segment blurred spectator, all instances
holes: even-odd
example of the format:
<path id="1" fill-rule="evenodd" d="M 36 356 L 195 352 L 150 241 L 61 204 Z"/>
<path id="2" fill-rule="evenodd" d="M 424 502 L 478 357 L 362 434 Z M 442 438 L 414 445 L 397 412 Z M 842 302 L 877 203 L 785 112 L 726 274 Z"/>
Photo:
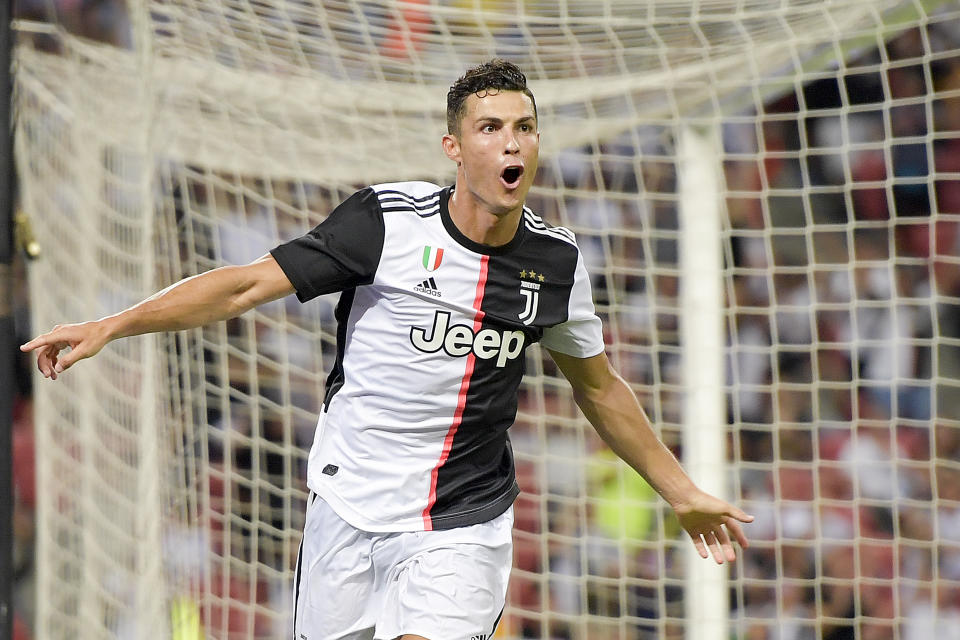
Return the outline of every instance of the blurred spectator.
<path id="1" fill-rule="evenodd" d="M 12 435 L 13 482 L 14 494 L 13 525 L 14 587 L 15 637 L 28 639 L 35 609 L 34 594 L 34 574 L 35 522 L 36 499 L 34 426 L 32 399 L 22 396 L 15 405 Z"/>
<path id="2" fill-rule="evenodd" d="M 132 48 L 132 31 L 126 0 L 13 0 L 14 14 L 17 18 L 54 23 L 67 32 L 92 40 L 124 48 Z M 38 42 L 42 49 L 57 50 L 60 46 L 48 36 L 41 36 Z"/>

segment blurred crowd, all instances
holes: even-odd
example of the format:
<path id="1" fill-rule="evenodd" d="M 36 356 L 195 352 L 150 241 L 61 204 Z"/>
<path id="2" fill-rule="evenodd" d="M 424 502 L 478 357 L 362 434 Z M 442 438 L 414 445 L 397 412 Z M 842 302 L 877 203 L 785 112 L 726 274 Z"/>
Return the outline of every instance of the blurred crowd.
<path id="1" fill-rule="evenodd" d="M 817 81 L 767 102 L 761 112 L 728 118 L 723 127 L 725 329 L 730 496 L 758 520 L 746 529 L 753 544 L 731 571 L 730 606 L 738 637 L 753 640 L 960 638 L 960 53 L 960 24 L 941 22 L 905 33 L 847 63 L 851 73 Z M 584 424 L 550 360 L 533 352 L 513 438 L 522 493 L 516 504 L 515 569 L 500 637 L 559 639 L 682 638 L 684 542 L 671 515 L 643 479 L 623 467 Z M 293 300 L 268 304 L 255 319 L 229 322 L 226 337 L 234 352 L 246 352 L 257 366 L 230 369 L 228 410 L 210 411 L 208 441 L 196 449 L 209 455 L 207 530 L 198 546 L 194 532 L 178 532 L 181 555 L 210 553 L 257 566 L 251 575 L 206 576 L 214 591 L 202 613 L 207 630 L 217 637 L 282 637 L 289 609 L 290 535 L 298 530 L 304 492 L 304 452 L 310 445 L 322 376 L 333 360 L 334 342 L 311 328 L 333 326 L 334 297 L 301 307 Z M 672 130 L 651 125 L 600 145 L 571 149 L 544 161 L 528 204 L 548 221 L 575 230 L 590 270 L 613 361 L 638 394 L 668 445 L 681 457 L 682 402 L 677 174 Z M 184 276 L 225 263 L 245 263 L 319 221 L 350 189 L 271 181 L 185 167 L 170 181 L 176 228 L 195 240 L 180 247 Z M 21 357 L 15 429 L 18 640 L 30 638 L 34 489 L 30 363 Z M 57 22 L 83 37 L 129 47 L 131 31 L 122 0 L 16 0 L 18 16 Z M 30 338 L 26 286 L 18 292 L 18 338 Z M 244 406 L 255 393 L 267 408 L 252 413 Z M 255 484 L 248 481 L 253 468 L 263 474 Z"/>
<path id="2" fill-rule="evenodd" d="M 13 640 L 31 640 L 33 636 L 33 619 L 37 597 L 35 579 L 36 468 L 33 410 L 32 359 L 18 352 L 16 358 L 13 427 L 14 541 L 14 597 Z M 13 0 L 13 15 L 15 19 L 58 24 L 71 33 L 87 38 L 126 47 L 131 39 L 124 0 Z M 18 344 L 29 340 L 34 329 L 30 321 L 27 267 L 24 254 L 16 254 L 13 267 L 15 328 Z M 34 41 L 41 47 L 53 48 L 54 38 L 37 34 Z"/>
<path id="3" fill-rule="evenodd" d="M 960 513 L 956 483 L 960 476 L 960 149 L 960 55 L 924 62 L 924 51 L 957 52 L 960 24 L 946 23 L 926 31 L 909 31 L 847 65 L 874 70 L 883 58 L 893 67 L 815 82 L 767 104 L 756 122 L 731 119 L 724 127 L 726 333 L 731 492 L 758 520 L 747 528 L 754 544 L 733 571 L 732 611 L 743 637 L 760 639 L 960 637 L 960 540 L 953 530 Z M 544 171 L 540 183 L 576 192 L 569 199 L 531 198 L 531 206 L 574 228 L 595 278 L 595 295 L 606 318 L 614 360 L 646 399 L 644 403 L 680 456 L 681 381 L 676 226 L 676 173 L 663 165 L 671 150 L 655 142 L 570 152 Z M 639 542 L 635 554 L 614 553 L 596 541 L 621 536 L 657 541 L 668 527 L 651 515 L 636 525 L 602 514 L 612 504 L 654 505 L 640 480 L 634 489 L 612 468 L 598 481 L 589 468 L 576 471 L 574 451 L 583 446 L 605 452 L 598 442 L 574 430 L 555 429 L 522 447 L 523 419 L 514 440 L 531 465 L 557 468 L 529 472 L 527 493 L 545 495 L 547 516 L 518 520 L 518 532 L 554 534 L 568 543 L 551 542 L 549 554 L 519 554 L 515 595 L 531 613 L 550 603 L 562 614 L 586 612 L 618 619 L 605 633 L 599 623 L 560 617 L 549 623 L 534 612 L 524 624 L 530 637 L 621 637 L 623 616 L 631 617 L 635 637 L 680 637 L 661 621 L 681 614 L 676 548 L 667 544 L 665 558 Z M 619 496 L 604 498 L 605 478 L 616 474 Z M 572 417 L 573 408 L 559 398 L 549 414 Z M 521 415 L 534 416 L 544 408 L 539 397 Z M 565 577 L 585 575 L 587 589 Z M 634 189 L 637 198 L 608 197 Z"/>

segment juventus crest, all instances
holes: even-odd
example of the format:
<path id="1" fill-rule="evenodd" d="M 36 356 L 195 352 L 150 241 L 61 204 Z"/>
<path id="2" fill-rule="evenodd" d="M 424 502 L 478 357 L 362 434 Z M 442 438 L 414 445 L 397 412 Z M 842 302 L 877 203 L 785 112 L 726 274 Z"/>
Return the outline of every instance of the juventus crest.
<path id="1" fill-rule="evenodd" d="M 524 325 L 529 325 L 535 321 L 538 311 L 541 284 L 545 279 L 544 275 L 529 271 L 523 270 L 520 275 L 522 279 L 520 285 L 520 293 L 524 299 L 524 311 L 518 316 Z"/>

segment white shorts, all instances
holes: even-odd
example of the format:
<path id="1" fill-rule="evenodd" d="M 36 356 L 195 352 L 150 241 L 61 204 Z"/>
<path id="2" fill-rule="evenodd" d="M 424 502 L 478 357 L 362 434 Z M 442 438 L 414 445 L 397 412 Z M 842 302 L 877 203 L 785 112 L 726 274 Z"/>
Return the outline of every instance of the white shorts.
<path id="1" fill-rule="evenodd" d="M 295 585 L 294 640 L 392 640 L 407 633 L 434 640 L 490 640 L 503 609 L 512 560 L 513 508 L 489 522 L 455 529 L 417 532 L 375 533 L 360 531 L 341 519 L 320 496 L 310 495 Z"/>

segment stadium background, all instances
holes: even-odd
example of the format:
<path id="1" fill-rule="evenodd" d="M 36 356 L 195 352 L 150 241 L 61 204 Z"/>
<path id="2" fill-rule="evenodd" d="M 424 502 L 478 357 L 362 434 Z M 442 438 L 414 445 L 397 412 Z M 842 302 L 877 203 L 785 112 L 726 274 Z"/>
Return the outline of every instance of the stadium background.
<path id="1" fill-rule="evenodd" d="M 764 104 L 760 121 L 732 116 L 723 121 L 728 319 L 729 456 L 735 470 L 731 483 L 739 504 L 759 517 L 748 530 L 754 546 L 732 571 L 731 596 L 735 632 L 743 638 L 955 638 L 960 625 L 960 267 L 960 24 L 948 6 L 944 17 L 890 38 L 883 50 L 865 49 L 849 62 L 850 74 L 818 77 Z M 516 572 L 506 633 L 536 638 L 672 637 L 683 632 L 682 573 L 675 528 L 642 481 L 612 463 L 602 446 L 576 425 L 576 410 L 547 362 L 537 361 L 514 434 L 524 494 L 518 502 Z M 279 638 L 288 601 L 281 576 L 288 568 L 302 485 L 284 494 L 303 459 L 287 457 L 280 444 L 308 445 L 316 399 L 310 377 L 272 389 L 277 361 L 305 370 L 315 367 L 317 347 L 329 359 L 333 343 L 305 335 L 312 321 L 330 322 L 330 303 L 311 311 L 280 303 L 256 322 L 230 322 L 227 341 L 257 341 L 253 368 L 242 358 L 228 366 L 227 409 L 203 408 L 218 433 L 205 437 L 205 454 L 228 471 L 211 474 L 203 491 L 227 504 L 212 518 L 214 554 L 268 568 L 233 572 L 210 587 L 200 611 L 210 634 Z M 595 275 L 595 292 L 616 363 L 681 456 L 679 380 L 676 173 L 670 143 L 656 133 L 609 141 L 603 149 L 569 150 L 544 166 L 528 203 L 550 220 L 574 227 Z M 174 232 L 201 238 L 188 248 L 174 236 L 166 247 L 180 257 L 184 273 L 256 258 L 277 239 L 295 235 L 357 185 L 319 186 L 188 168 L 168 172 Z M 15 429 L 19 637 L 31 638 L 33 542 L 33 389 L 28 358 L 19 359 Z M 121 47 L 131 47 L 129 18 L 121 0 L 17 0 L 17 17 L 56 24 L 60 30 Z M 16 264 L 18 340 L 32 334 L 25 262 Z M 54 52 L 62 45 L 56 33 L 20 33 L 38 49 Z M 268 534 L 255 535 L 254 511 L 277 514 Z M 293 417 L 278 413 L 285 393 L 299 396 Z M 265 486 L 230 483 L 256 467 Z M 282 314 L 295 330 L 282 339 L 272 319 Z M 245 404 L 252 394 L 267 399 L 253 416 Z M 204 212 L 217 221 L 206 226 L 189 212 Z M 123 638 L 123 620 L 111 621 L 112 632 Z M 545 427 L 537 416 L 545 412 L 556 420 Z"/>

